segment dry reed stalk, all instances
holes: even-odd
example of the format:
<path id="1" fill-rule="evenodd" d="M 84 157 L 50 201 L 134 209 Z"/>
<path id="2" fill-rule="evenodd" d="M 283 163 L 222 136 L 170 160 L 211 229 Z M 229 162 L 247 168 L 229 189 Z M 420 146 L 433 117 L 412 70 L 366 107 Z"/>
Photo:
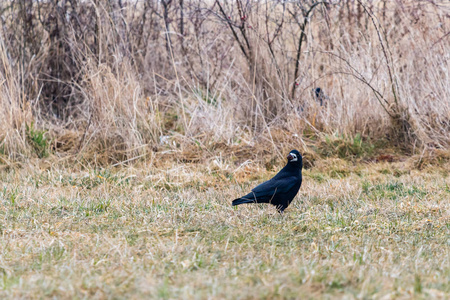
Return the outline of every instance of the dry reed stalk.
<path id="1" fill-rule="evenodd" d="M 448 54 L 448 7 L 434 1 L 373 2 L 343 1 L 338 3 L 247 1 L 226 2 L 216 1 L 214 5 L 196 1 L 165 1 L 163 6 L 157 0 L 133 4 L 119 1 L 99 2 L 71 2 L 57 10 L 54 1 L 43 4 L 26 0 L 21 5 L 2 6 L 3 57 L 14 66 L 22 65 L 24 69 L 10 68 L 7 86 L 21 92 L 17 116 L 30 114 L 30 103 L 34 103 L 33 118 L 57 140 L 67 132 L 75 133 L 77 140 L 72 148 L 88 157 L 99 151 L 115 163 L 141 155 L 148 149 L 166 149 L 182 151 L 196 144 L 209 153 L 215 144 L 226 143 L 229 147 L 255 145 L 266 138 L 272 152 L 281 155 L 281 148 L 270 133 L 279 130 L 286 132 L 285 141 L 295 134 L 302 144 L 311 131 L 319 136 L 331 135 L 360 136 L 367 140 L 383 140 L 392 146 L 400 146 L 411 153 L 428 149 L 444 149 L 449 147 L 450 133 Z M 321 107 L 311 90 L 320 86 L 326 95 L 326 103 Z M 23 142 L 14 157 L 28 156 Z M 15 120 L 3 119 L 13 128 Z M 46 22 L 38 16 L 53 18 L 51 22 Z"/>

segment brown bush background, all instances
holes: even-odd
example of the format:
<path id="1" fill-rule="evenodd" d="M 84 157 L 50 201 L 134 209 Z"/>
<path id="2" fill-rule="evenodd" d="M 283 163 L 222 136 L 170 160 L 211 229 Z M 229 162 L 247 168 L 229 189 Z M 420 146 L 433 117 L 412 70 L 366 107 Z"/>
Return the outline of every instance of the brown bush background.
<path id="1" fill-rule="evenodd" d="M 364 141 L 380 141 L 411 153 L 432 149 L 448 149 L 450 145 L 450 105 L 449 54 L 450 6 L 444 1 L 221 1 L 53 0 L 43 1 L 1 1 L 0 58 L 0 152 L 4 161 L 23 160 L 37 155 L 33 132 L 43 133 L 51 153 L 58 156 L 71 155 L 111 162 L 131 160 L 156 151 L 198 149 L 205 153 L 228 149 L 235 151 L 249 147 L 280 153 L 287 148 L 299 147 L 304 151 L 327 136 L 350 137 L 361 135 Z M 324 92 L 326 105 L 320 106 L 312 91 L 319 86 Z"/>

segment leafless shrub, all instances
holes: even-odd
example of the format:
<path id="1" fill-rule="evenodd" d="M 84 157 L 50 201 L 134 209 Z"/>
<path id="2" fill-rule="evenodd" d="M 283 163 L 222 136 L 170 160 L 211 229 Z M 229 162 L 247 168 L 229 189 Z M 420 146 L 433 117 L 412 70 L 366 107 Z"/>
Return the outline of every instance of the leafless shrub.
<path id="1" fill-rule="evenodd" d="M 305 131 L 343 134 L 350 136 L 360 133 L 364 138 L 385 139 L 406 149 L 445 148 L 449 146 L 450 116 L 448 69 L 448 47 L 449 8 L 438 1 L 243 1 L 191 1 L 181 0 L 149 1 L 11 0 L 0 3 L 3 66 L 2 73 L 2 108 L 5 115 L 11 105 L 11 91 L 17 94 L 14 117 L 23 120 L 19 127 L 11 118 L 1 118 L 5 126 L 17 129 L 34 120 L 40 127 L 52 130 L 55 140 L 67 132 L 77 132 L 72 152 L 82 153 L 101 152 L 111 161 L 127 160 L 145 154 L 147 150 L 174 146 L 160 141 L 172 136 L 179 140 L 174 147 L 187 143 L 199 144 L 207 149 L 215 143 L 236 144 L 251 144 L 261 135 L 268 136 L 276 152 L 277 146 L 270 134 L 273 129 L 280 128 L 289 136 L 296 135 L 301 139 Z M 320 105 L 312 90 L 321 87 L 327 100 Z M 25 140 L 18 149 L 9 148 L 9 153 L 28 155 Z M 2 133 L 5 146 L 7 133 Z"/>

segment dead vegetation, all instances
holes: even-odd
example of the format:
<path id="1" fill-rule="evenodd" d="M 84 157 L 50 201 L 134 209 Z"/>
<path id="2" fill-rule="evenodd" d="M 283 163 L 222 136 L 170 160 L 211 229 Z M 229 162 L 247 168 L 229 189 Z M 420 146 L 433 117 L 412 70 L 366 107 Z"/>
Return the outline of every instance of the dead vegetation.
<path id="1" fill-rule="evenodd" d="M 283 216 L 277 214 L 273 207 L 252 205 L 232 208 L 229 203 L 245 190 L 277 173 L 279 165 L 268 171 L 259 161 L 246 161 L 237 164 L 218 157 L 200 164 L 163 160 L 149 161 L 126 168 L 88 169 L 77 166 L 59 167 L 51 165 L 1 172 L 0 209 L 0 296 L 4 298 L 95 298 L 156 298 L 163 299 L 186 298 L 208 299 L 265 298 L 388 298 L 447 299 L 450 292 L 448 281 L 450 275 L 448 246 L 450 206 L 449 166 L 427 167 L 419 171 L 407 161 L 371 164 L 357 164 L 337 158 L 318 161 L 313 169 L 304 170 L 304 182 L 299 194 Z"/>
<path id="2" fill-rule="evenodd" d="M 319 1 L 63 0 L 0 0 L 0 250 L 0 298 L 159 298 L 164 299 L 309 298 L 449 298 L 449 244 L 450 96 L 449 53 L 450 7 L 447 1 L 422 0 L 388 1 Z M 304 157 L 304 182 L 298 195 L 283 217 L 268 206 L 230 207 L 230 201 L 279 170 L 289 150 L 298 149 Z"/>
<path id="3" fill-rule="evenodd" d="M 286 148 L 301 147 L 306 152 L 329 153 L 328 149 L 315 151 L 321 145 L 327 145 L 327 137 L 344 137 L 343 142 L 356 139 L 399 149 L 413 155 L 449 148 L 450 117 L 448 59 L 449 5 L 442 1 L 215 1 L 61 1 L 10 0 L 1 2 L 0 89 L 1 112 L 0 130 L 2 160 L 12 163 L 42 156 L 72 157 L 105 165 L 137 160 L 156 151 L 191 152 L 207 156 L 224 145 L 237 151 L 251 147 L 257 152 L 259 146 L 281 157 Z M 322 87 L 321 106 L 313 89 Z M 316 144 L 314 149 L 305 144 Z"/>

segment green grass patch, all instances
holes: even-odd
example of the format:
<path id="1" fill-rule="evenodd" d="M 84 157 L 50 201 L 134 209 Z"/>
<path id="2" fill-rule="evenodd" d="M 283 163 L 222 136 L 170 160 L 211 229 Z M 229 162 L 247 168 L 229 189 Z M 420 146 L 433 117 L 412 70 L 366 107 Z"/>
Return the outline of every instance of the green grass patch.
<path id="1" fill-rule="evenodd" d="M 34 127 L 33 121 L 30 125 L 26 124 L 26 135 L 28 143 L 30 144 L 39 158 L 44 158 L 49 156 L 50 150 L 50 141 L 47 136 L 47 131 L 45 130 L 39 130 Z"/>
<path id="2" fill-rule="evenodd" d="M 325 135 L 318 147 L 318 152 L 322 155 L 326 157 L 337 157 L 345 159 L 358 158 L 370 156 L 374 153 L 375 147 L 370 140 L 364 140 L 361 135 L 362 134 L 357 133 L 356 135 L 352 136 L 337 133 L 332 135 Z"/>

